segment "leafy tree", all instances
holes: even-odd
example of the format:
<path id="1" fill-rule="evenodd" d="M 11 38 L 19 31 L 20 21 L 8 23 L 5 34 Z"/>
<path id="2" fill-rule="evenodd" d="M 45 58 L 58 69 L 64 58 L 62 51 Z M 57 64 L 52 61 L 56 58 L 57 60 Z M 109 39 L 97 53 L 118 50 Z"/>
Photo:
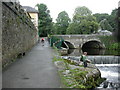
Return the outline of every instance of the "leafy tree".
<path id="1" fill-rule="evenodd" d="M 87 7 L 83 6 L 81 7 L 77 7 L 75 10 L 74 15 L 79 14 L 77 15 L 84 16 L 91 15 L 92 14 L 92 10 L 91 12 Z"/>
<path id="2" fill-rule="evenodd" d="M 36 5 L 38 8 L 39 13 L 38 18 L 38 25 L 39 33 L 39 37 L 42 36 L 46 36 L 51 33 L 52 23 L 52 19 L 49 13 L 51 12 L 48 10 L 46 5 L 44 4 L 38 4 Z"/>
<path id="3" fill-rule="evenodd" d="M 97 22 L 93 21 L 89 21 L 86 19 L 82 20 L 80 23 L 76 23 L 74 22 L 70 24 L 67 30 L 67 34 L 88 34 L 97 32 L 99 24 Z"/>
<path id="4" fill-rule="evenodd" d="M 69 34 L 79 34 L 80 32 L 80 28 L 78 26 L 80 25 L 77 23 L 70 23 L 67 29 L 66 33 Z"/>
<path id="5" fill-rule="evenodd" d="M 51 34 L 55 35 L 53 34 L 57 34 L 57 30 L 56 23 L 52 22 L 52 25 Z"/>
<path id="6" fill-rule="evenodd" d="M 102 30 L 107 30 L 112 31 L 113 29 L 109 23 L 105 18 L 104 20 L 103 20 L 100 22 L 100 26 Z"/>
<path id="7" fill-rule="evenodd" d="M 56 31 L 55 30 L 56 34 L 66 34 L 66 29 L 67 29 L 70 22 L 71 21 L 66 11 L 63 11 L 59 13 L 57 19 L 56 20 L 57 22 L 55 26 L 53 27 L 57 30 Z"/>
<path id="8" fill-rule="evenodd" d="M 100 23 L 101 20 L 107 19 L 108 21 L 109 15 L 110 14 L 105 13 L 99 14 L 101 13 L 97 13 L 92 15 L 95 16 L 98 23 Z"/>
<path id="9" fill-rule="evenodd" d="M 114 28 L 113 29 L 109 29 L 110 31 L 114 31 L 117 30 L 118 26 L 117 28 L 117 19 L 116 21 L 117 17 L 117 11 L 119 10 L 116 9 L 112 10 L 112 11 L 111 15 L 110 15 L 106 13 L 101 13 L 103 14 L 97 13 L 92 16 L 95 16 L 97 20 L 98 24 L 99 23 L 103 20 L 106 19 L 107 21 L 110 25 L 110 27 Z"/>
<path id="10" fill-rule="evenodd" d="M 72 23 L 70 24 L 67 30 L 67 34 L 88 34 L 96 32 L 98 30 L 99 24 L 97 22 L 95 17 L 91 15 L 92 12 L 86 7 L 78 7 L 75 9 L 75 13 L 74 14 Z"/>
<path id="11" fill-rule="evenodd" d="M 112 9 L 112 12 L 110 16 L 109 17 L 108 21 L 111 26 L 112 26 L 113 30 L 114 31 L 118 29 L 117 25 L 118 27 L 117 21 L 117 17 L 118 13 L 117 15 L 118 9 L 114 9 L 113 11 Z"/>

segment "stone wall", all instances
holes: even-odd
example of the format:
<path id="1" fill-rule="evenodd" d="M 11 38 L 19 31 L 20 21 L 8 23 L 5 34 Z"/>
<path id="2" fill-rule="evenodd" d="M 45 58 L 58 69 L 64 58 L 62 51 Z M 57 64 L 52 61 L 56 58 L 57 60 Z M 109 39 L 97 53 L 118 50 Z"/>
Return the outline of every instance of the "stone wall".
<path id="1" fill-rule="evenodd" d="M 104 48 L 105 47 L 103 43 L 102 42 L 99 37 L 101 35 L 95 34 L 85 34 L 83 35 L 55 35 L 53 36 L 60 37 L 61 37 L 66 41 L 70 43 L 76 48 L 82 48 L 84 44 L 91 41 L 95 41 L 99 44 L 100 48 Z M 97 44 L 96 43 L 96 45 L 97 45 Z"/>
<path id="2" fill-rule="evenodd" d="M 0 65 L 1 67 L 2 55 L 2 4 L 0 0 Z"/>
<path id="3" fill-rule="evenodd" d="M 31 21 L 26 15 L 24 11 L 19 4 L 11 2 L 2 2 L 2 62 L 3 66 L 4 66 L 11 62 L 12 61 L 20 55 L 25 54 L 25 52 L 31 49 L 37 41 L 36 42 L 37 38 L 37 31 L 35 27 Z"/>
<path id="4" fill-rule="evenodd" d="M 2 89 L 2 4 L 0 0 L 0 89 Z"/>

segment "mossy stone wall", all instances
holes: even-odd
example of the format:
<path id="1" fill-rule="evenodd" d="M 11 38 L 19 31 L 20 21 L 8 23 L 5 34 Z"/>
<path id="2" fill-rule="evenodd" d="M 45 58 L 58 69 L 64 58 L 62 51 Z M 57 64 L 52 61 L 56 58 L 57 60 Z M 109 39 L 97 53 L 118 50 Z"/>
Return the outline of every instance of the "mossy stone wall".
<path id="1" fill-rule="evenodd" d="M 11 2 L 2 2 L 2 43 L 1 41 L 2 45 L 2 64 L 5 65 L 17 58 L 19 55 L 25 53 L 26 51 L 31 49 L 35 44 L 37 40 L 36 35 L 37 37 L 37 31 L 34 25 L 31 21 L 30 18 L 27 17 L 24 10 L 23 10 L 19 4 Z"/>

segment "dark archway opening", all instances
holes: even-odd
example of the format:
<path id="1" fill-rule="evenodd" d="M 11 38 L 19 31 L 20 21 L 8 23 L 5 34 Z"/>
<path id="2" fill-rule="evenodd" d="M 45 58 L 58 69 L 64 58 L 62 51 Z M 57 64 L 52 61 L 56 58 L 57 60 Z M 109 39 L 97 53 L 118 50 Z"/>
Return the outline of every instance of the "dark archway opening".
<path id="1" fill-rule="evenodd" d="M 67 41 L 62 41 L 62 47 L 65 48 L 74 49 L 74 45 Z"/>
<path id="2" fill-rule="evenodd" d="M 104 47 L 102 43 L 97 41 L 88 41 L 90 42 L 85 42 L 87 43 L 83 44 L 82 49 L 83 52 L 88 52 L 89 55 L 94 55 L 103 54 L 104 53 L 103 50 L 100 50 L 104 48 L 102 47 Z"/>
<path id="3" fill-rule="evenodd" d="M 74 45 L 71 43 L 67 41 L 65 41 L 65 42 L 69 48 L 70 49 L 74 49 Z"/>
<path id="4" fill-rule="evenodd" d="M 99 49 L 103 48 L 101 43 L 97 41 L 88 41 L 90 42 L 85 42 L 87 43 L 83 44 L 82 49 L 86 48 L 90 48 Z"/>
<path id="5" fill-rule="evenodd" d="M 61 47 L 65 48 L 69 48 L 68 47 L 64 41 L 62 41 L 62 43 Z"/>

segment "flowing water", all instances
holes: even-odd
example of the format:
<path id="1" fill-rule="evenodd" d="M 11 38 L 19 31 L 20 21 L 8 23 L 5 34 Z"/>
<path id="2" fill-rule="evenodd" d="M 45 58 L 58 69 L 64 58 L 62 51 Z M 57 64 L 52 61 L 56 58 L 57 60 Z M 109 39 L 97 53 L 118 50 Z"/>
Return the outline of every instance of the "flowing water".
<path id="1" fill-rule="evenodd" d="M 76 58 L 80 58 L 78 57 L 82 54 L 81 53 L 85 51 L 88 52 L 88 59 L 92 60 L 92 63 L 95 64 L 100 71 L 101 73 L 101 77 L 106 78 L 106 82 L 105 80 L 102 84 L 99 85 L 101 86 L 97 87 L 97 89 L 101 89 L 102 88 L 112 90 L 120 90 L 120 77 L 119 79 L 120 73 L 120 59 L 119 57 L 120 53 L 116 50 L 107 50 L 103 49 L 105 50 L 101 49 L 102 50 L 98 49 L 88 49 L 84 50 L 74 49 L 70 49 L 69 51 L 68 49 L 68 54 L 65 56 L 74 56 Z"/>

